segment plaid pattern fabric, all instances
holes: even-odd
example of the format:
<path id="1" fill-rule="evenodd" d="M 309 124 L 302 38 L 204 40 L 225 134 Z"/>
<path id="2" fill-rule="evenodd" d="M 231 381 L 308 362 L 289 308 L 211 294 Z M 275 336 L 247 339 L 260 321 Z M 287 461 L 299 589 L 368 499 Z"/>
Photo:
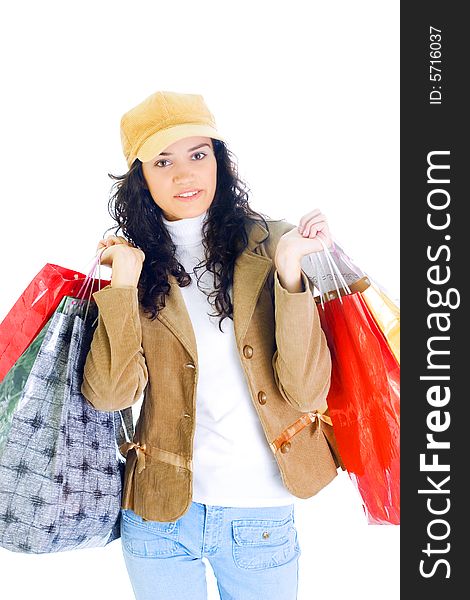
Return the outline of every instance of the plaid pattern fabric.
<path id="1" fill-rule="evenodd" d="M 13 417 L 7 439 L 0 457 L 0 545 L 8 550 L 24 553 L 49 553 L 89 547 L 103 546 L 120 537 L 120 510 L 125 461 L 118 451 L 118 445 L 125 441 L 124 422 L 132 440 L 133 426 L 131 409 L 113 412 L 99 412 L 82 396 L 80 390 L 85 360 L 91 343 L 94 328 L 91 324 L 96 316 L 96 305 L 91 304 L 86 324 L 82 317 L 55 311 Z"/>
<path id="2" fill-rule="evenodd" d="M 2 452 L 7 439 L 14 413 L 21 399 L 23 390 L 41 346 L 50 321 L 49 321 L 9 371 L 3 380 L 0 384 L 0 456 Z"/>

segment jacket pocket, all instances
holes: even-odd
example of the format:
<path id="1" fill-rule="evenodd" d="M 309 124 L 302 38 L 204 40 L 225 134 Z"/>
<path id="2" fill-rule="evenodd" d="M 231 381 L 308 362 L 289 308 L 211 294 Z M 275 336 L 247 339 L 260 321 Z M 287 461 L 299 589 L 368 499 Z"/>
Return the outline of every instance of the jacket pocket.
<path id="1" fill-rule="evenodd" d="M 179 535 L 180 525 L 178 521 L 168 522 L 149 521 L 144 519 L 129 509 L 124 509 L 120 512 L 122 517 L 121 524 L 121 533 L 122 543 L 126 551 L 134 556 L 159 558 L 182 555 L 186 554 L 184 548 L 179 542 Z"/>
<path id="2" fill-rule="evenodd" d="M 297 533 L 292 514 L 281 521 L 270 519 L 248 519 L 232 521 L 232 551 L 235 564 L 241 569 L 259 570 L 281 566 L 292 560 L 297 559 L 300 554 L 300 548 L 298 542 Z"/>

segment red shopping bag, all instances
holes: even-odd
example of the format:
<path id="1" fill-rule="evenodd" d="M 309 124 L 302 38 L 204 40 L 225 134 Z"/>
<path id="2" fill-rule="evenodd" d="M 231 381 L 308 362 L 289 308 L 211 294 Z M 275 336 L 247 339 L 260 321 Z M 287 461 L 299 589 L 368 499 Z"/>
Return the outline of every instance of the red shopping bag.
<path id="1" fill-rule="evenodd" d="M 41 270 L 32 280 L 0 324 L 0 382 L 21 355 L 28 347 L 47 322 L 61 301 L 66 296 L 78 297 L 83 287 L 84 282 L 89 279 L 88 275 L 56 265 L 48 263 Z M 92 291 L 86 289 L 86 296 L 109 284 L 109 281 L 90 280 Z"/>
<path id="2" fill-rule="evenodd" d="M 331 247 L 327 249 L 328 257 L 321 252 L 310 256 L 310 261 L 315 268 L 311 278 L 314 284 L 327 299 L 329 292 L 333 292 L 343 283 L 349 286 L 352 291 L 360 291 L 365 302 L 379 329 L 383 332 L 386 342 L 390 347 L 399 364 L 400 358 L 400 308 L 389 296 L 384 287 L 375 280 L 371 279 L 361 268 L 357 266 L 338 243 L 334 241 Z"/>
<path id="3" fill-rule="evenodd" d="M 400 524 L 399 483 L 400 479 L 399 426 L 399 365 L 383 333 L 377 325 L 360 293 L 354 292 L 328 301 L 318 308 L 321 322 L 332 355 L 332 377 L 327 401 L 340 454 L 351 479 L 360 493 L 368 522 L 372 524 Z"/>

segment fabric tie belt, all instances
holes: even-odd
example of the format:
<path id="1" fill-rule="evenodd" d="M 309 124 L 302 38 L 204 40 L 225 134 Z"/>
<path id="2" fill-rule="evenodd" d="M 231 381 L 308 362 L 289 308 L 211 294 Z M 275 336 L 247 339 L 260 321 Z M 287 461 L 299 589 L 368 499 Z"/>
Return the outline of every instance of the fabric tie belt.
<path id="1" fill-rule="evenodd" d="M 137 458 L 137 472 L 140 473 L 145 469 L 145 457 L 147 448 L 146 444 L 142 444 L 131 442 L 126 442 L 119 447 L 120 452 L 126 457 L 128 451 L 133 448 L 136 450 Z"/>
<path id="2" fill-rule="evenodd" d="M 153 459 L 181 468 L 183 468 L 192 471 L 192 461 L 180 455 L 170 452 L 151 446 L 150 445 L 151 451 L 147 449 L 147 444 L 143 444 L 131 442 L 126 442 L 119 446 L 120 453 L 127 457 L 128 450 L 135 449 L 137 456 L 137 472 L 140 474 L 146 467 L 146 456 L 152 456 Z"/>
<path id="3" fill-rule="evenodd" d="M 294 436 L 307 426 L 316 421 L 320 424 L 321 420 L 332 427 L 332 419 L 326 414 L 315 411 L 304 414 L 288 427 L 274 440 L 269 444 L 273 454 Z M 190 470 L 192 470 L 192 461 L 173 453 L 156 448 L 152 448 L 152 456 L 157 460 Z M 127 456 L 128 450 L 135 449 L 137 456 L 137 472 L 140 474 L 146 467 L 146 461 L 145 456 L 150 454 L 147 450 L 147 444 L 141 444 L 133 442 L 126 442 L 118 447 L 122 455 Z"/>
<path id="4" fill-rule="evenodd" d="M 315 411 L 306 413 L 287 428 L 274 440 L 270 444 L 271 450 L 275 453 L 285 443 L 307 426 L 318 420 L 319 426 L 321 421 L 331 426 L 332 426 L 332 419 L 326 414 Z"/>

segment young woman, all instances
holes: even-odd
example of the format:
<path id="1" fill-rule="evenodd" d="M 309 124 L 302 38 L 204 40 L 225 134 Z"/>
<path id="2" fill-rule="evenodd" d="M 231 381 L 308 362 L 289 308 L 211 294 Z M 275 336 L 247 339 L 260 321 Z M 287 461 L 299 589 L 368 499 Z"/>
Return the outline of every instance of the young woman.
<path id="1" fill-rule="evenodd" d="M 102 264 L 112 267 L 111 284 L 94 294 L 100 316 L 85 366 L 82 393 L 99 410 L 118 410 L 133 405 L 144 395 L 133 443 L 126 445 L 126 468 L 122 504 L 121 536 L 124 558 L 137 600 L 180 599 L 202 600 L 207 597 L 204 556 L 213 567 L 222 600 L 289 600 L 297 598 L 299 546 L 294 519 L 294 498 L 312 496 L 335 476 L 338 462 L 321 427 L 330 380 L 331 359 L 312 294 L 313 287 L 300 265 L 303 256 L 323 249 L 320 238 L 328 247 L 331 243 L 326 217 L 317 209 L 303 216 L 298 226 L 265 218 L 249 208 L 247 193 L 202 96 L 158 91 L 124 115 L 121 121 L 121 137 L 129 171 L 123 176 L 113 176 L 117 190 L 111 198 L 111 213 L 124 235 L 105 238 L 98 243 Z M 285 442 L 285 431 L 305 413 L 313 417 L 310 425 Z"/>

